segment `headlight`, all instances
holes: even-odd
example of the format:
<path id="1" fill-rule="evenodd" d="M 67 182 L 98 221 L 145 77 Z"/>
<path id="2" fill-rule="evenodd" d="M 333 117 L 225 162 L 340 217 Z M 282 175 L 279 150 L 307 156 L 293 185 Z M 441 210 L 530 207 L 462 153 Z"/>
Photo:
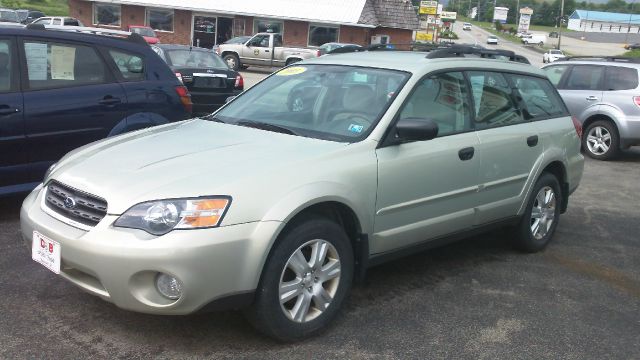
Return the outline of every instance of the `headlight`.
<path id="1" fill-rule="evenodd" d="M 192 229 L 214 227 L 219 225 L 231 202 L 231 197 L 212 197 L 210 198 L 176 199 L 163 200 L 146 202 L 138 204 L 129 209 L 116 220 L 114 226 L 118 227 L 133 228 L 143 230 L 154 235 L 163 235 L 175 229 Z"/>
<path id="2" fill-rule="evenodd" d="M 55 169 L 57 165 L 57 163 L 54 163 L 49 167 L 45 173 L 45 175 L 43 181 L 46 181 L 49 177 L 51 174 Z"/>

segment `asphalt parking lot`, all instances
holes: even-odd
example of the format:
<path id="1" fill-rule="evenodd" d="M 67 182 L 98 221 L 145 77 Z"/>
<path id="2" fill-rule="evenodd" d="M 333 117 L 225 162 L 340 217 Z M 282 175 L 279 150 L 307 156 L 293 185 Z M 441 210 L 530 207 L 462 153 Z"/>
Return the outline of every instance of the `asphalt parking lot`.
<path id="1" fill-rule="evenodd" d="M 313 359 L 344 358 L 472 358 L 625 359 L 640 358 L 640 242 L 638 235 L 640 228 L 640 148 L 625 152 L 622 159 L 612 162 L 587 161 L 582 185 L 571 199 L 568 213 L 563 216 L 554 240 L 543 253 L 522 254 L 510 249 L 508 232 L 499 231 L 419 254 L 371 269 L 365 284 L 353 290 L 341 314 L 322 335 L 297 344 L 278 344 L 256 333 L 238 311 L 174 317 L 160 317 L 127 312 L 83 292 L 33 261 L 19 234 L 19 209 L 22 197 L 0 199 L 0 338 L 0 358 L 245 358 L 268 359 L 298 358 Z"/>

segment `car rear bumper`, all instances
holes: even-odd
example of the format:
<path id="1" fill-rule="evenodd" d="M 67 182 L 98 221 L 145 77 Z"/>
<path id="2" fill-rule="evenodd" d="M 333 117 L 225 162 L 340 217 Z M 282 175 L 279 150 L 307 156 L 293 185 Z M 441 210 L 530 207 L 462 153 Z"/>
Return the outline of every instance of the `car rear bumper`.
<path id="1" fill-rule="evenodd" d="M 61 249 L 61 276 L 88 292 L 98 296 L 124 309 L 146 313 L 179 315 L 191 313 L 203 308 L 240 307 L 251 301 L 253 292 L 257 285 L 264 261 L 272 240 L 281 227 L 281 222 L 256 222 L 198 230 L 175 230 L 163 236 L 156 237 L 139 230 L 119 228 L 111 226 L 118 216 L 109 214 L 95 227 L 88 231 L 77 229 L 50 216 L 41 209 L 41 187 L 37 187 L 25 200 L 21 209 L 21 229 L 24 240 L 30 248 L 34 230 L 60 243 Z M 177 300 L 171 300 L 162 296 L 155 286 L 155 278 L 160 273 L 168 274 L 179 279 L 183 290 L 181 297 Z M 241 298 L 245 301 L 235 301 Z"/>
<path id="2" fill-rule="evenodd" d="M 626 147 L 640 145 L 640 116 L 626 116 L 624 124 L 620 127 L 620 135 L 621 147 L 626 148 Z"/>

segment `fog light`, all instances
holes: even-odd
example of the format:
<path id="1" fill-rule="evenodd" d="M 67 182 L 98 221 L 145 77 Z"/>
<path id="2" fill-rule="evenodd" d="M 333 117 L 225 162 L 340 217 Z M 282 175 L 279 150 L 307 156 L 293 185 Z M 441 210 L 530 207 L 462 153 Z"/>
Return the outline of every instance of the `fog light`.
<path id="1" fill-rule="evenodd" d="M 159 273 L 156 278 L 156 287 L 159 292 L 168 299 L 175 300 L 179 299 L 181 295 L 182 291 L 182 285 L 180 281 L 176 278 L 164 273 Z"/>

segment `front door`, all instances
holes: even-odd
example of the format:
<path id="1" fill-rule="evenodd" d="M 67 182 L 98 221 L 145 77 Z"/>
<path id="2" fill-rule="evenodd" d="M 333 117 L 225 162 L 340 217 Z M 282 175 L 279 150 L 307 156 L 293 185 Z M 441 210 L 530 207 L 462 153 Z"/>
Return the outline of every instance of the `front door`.
<path id="1" fill-rule="evenodd" d="M 478 178 L 480 160 L 478 136 L 472 131 L 467 85 L 461 72 L 439 74 L 425 78 L 419 83 L 400 113 L 398 121 L 429 119 L 437 122 L 439 130 L 438 137 L 432 140 L 413 142 L 383 147 L 376 151 L 378 162 L 378 188 L 376 208 L 375 229 L 370 244 L 372 253 L 382 253 L 469 228 L 473 225 L 477 200 Z"/>
<path id="2" fill-rule="evenodd" d="M 198 47 L 210 49 L 216 44 L 217 24 L 217 17 L 193 15 L 193 41 L 192 45 Z"/>
<path id="3" fill-rule="evenodd" d="M 106 137 L 114 127 L 126 117 L 126 96 L 121 86 L 117 82 L 94 47 L 58 42 L 51 42 L 47 39 L 29 39 L 23 40 L 22 47 L 26 62 L 23 67 L 24 110 L 29 160 L 32 164 L 34 178 L 41 179 L 48 166 L 75 148 Z"/>
<path id="4" fill-rule="evenodd" d="M 270 47 L 270 35 L 266 34 L 262 35 L 257 35 L 252 38 L 243 48 L 243 54 L 242 52 L 243 61 L 249 64 L 258 65 L 264 65 L 268 63 L 270 59 L 269 55 L 271 50 Z"/>
<path id="5" fill-rule="evenodd" d="M 19 88 L 18 65 L 16 51 L 15 39 L 10 37 L 1 37 L 0 42 L 0 194 L 22 190 L 17 188 L 30 181 L 28 157 L 26 151 L 26 140 L 24 128 L 24 119 L 23 96 Z"/>

